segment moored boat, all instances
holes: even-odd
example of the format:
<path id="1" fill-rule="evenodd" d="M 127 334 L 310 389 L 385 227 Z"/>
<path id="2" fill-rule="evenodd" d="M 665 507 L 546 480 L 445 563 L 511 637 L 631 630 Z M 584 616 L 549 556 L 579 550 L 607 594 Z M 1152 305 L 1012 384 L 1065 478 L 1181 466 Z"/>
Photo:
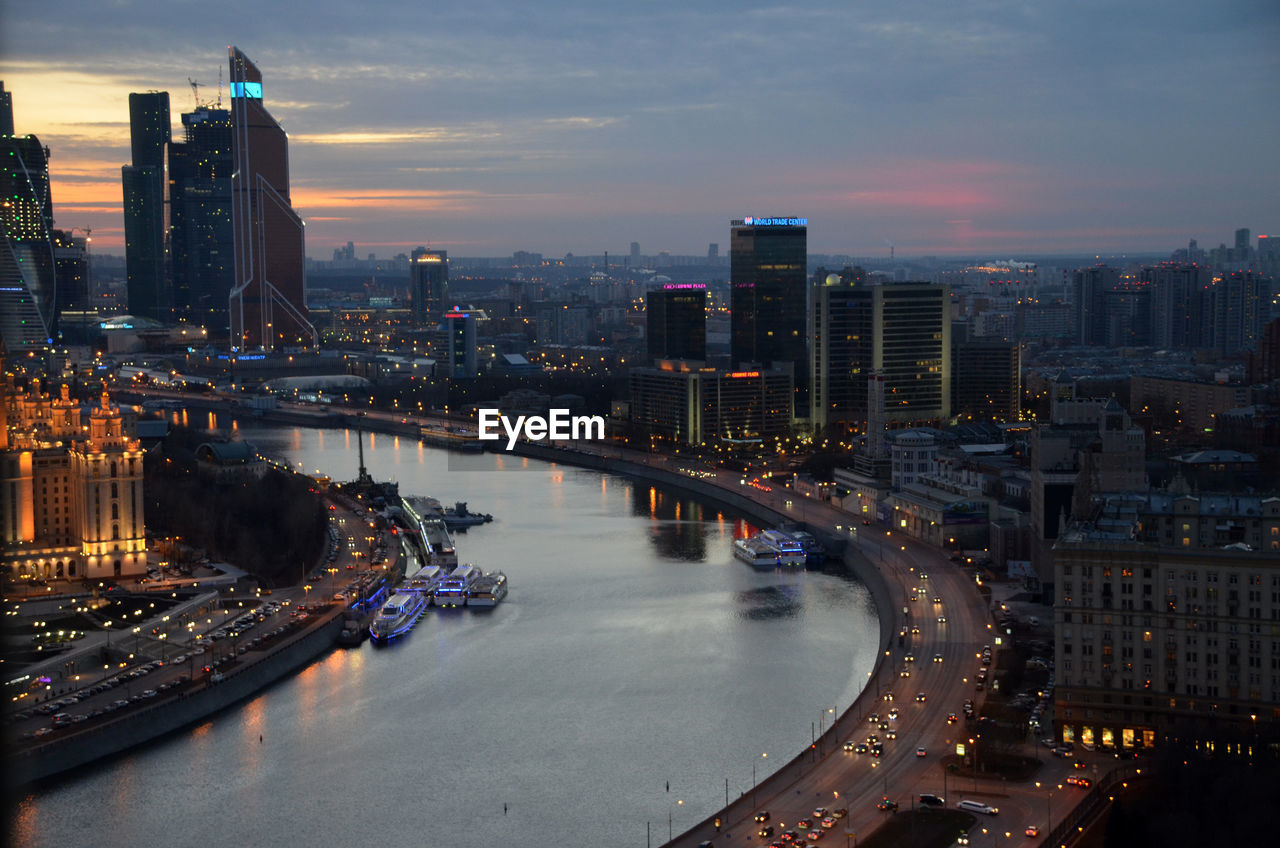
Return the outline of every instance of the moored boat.
<path id="1" fill-rule="evenodd" d="M 383 606 L 376 615 L 369 629 L 370 635 L 374 641 L 388 641 L 406 632 L 418 621 L 427 605 L 425 596 L 414 592 L 397 592 Z"/>
<path id="2" fill-rule="evenodd" d="M 494 607 L 504 599 L 508 592 L 508 583 L 506 575 L 501 572 L 490 572 L 478 578 L 469 591 L 466 601 L 467 607 Z"/>
<path id="3" fill-rule="evenodd" d="M 734 542 L 733 550 L 736 557 L 754 566 L 760 567 L 803 566 L 807 558 L 803 547 L 794 539 L 786 533 L 776 530 L 766 530 L 748 539 L 739 539 Z"/>

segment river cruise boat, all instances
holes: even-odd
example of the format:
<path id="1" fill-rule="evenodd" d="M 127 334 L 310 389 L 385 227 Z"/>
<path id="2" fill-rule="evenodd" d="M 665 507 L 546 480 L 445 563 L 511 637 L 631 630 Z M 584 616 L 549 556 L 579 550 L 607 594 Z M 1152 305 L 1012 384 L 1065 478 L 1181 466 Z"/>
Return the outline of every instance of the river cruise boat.
<path id="1" fill-rule="evenodd" d="M 482 571 L 477 567 L 471 564 L 460 564 L 451 573 L 441 579 L 433 595 L 434 604 L 439 607 L 458 607 L 466 604 L 468 594 L 474 585 L 483 575 Z"/>
<path id="2" fill-rule="evenodd" d="M 767 530 L 747 539 L 739 539 L 734 542 L 734 554 L 737 558 L 757 567 L 797 567 L 805 565 L 807 556 L 802 546 L 797 541 L 787 534 L 777 530 Z"/>
<path id="3" fill-rule="evenodd" d="M 427 605 L 426 596 L 412 592 L 397 592 L 383 606 L 376 615 L 369 629 L 371 638 L 376 642 L 385 642 L 397 637 L 411 629 L 421 616 Z"/>
<path id="4" fill-rule="evenodd" d="M 474 583 L 469 591 L 466 602 L 468 607 L 494 607 L 504 599 L 508 592 L 508 584 L 506 575 L 501 572 L 491 572 L 482 576 Z"/>

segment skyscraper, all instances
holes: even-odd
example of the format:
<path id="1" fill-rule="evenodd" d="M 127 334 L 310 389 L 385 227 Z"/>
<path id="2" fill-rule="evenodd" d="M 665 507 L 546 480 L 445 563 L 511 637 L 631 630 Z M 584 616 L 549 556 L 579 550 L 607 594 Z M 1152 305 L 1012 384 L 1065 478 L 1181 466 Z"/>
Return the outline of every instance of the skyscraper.
<path id="1" fill-rule="evenodd" d="M 731 222 L 731 359 L 735 364 L 756 363 L 793 368 L 795 390 L 793 414 L 806 415 L 809 407 L 806 320 L 807 219 L 748 217 Z"/>
<path id="2" fill-rule="evenodd" d="M 1163 263 L 1157 266 L 1141 269 L 1141 279 L 1150 288 L 1150 341 L 1154 347 L 1184 349 L 1210 346 L 1212 310 L 1206 307 L 1207 291 L 1211 276 L 1206 268 L 1192 264 Z"/>
<path id="3" fill-rule="evenodd" d="M 169 100 L 167 91 L 129 94 L 132 163 L 122 167 L 128 308 L 133 314 L 160 320 L 171 319 L 172 306 L 168 284 L 166 246 L 167 220 L 165 204 L 167 146 L 170 141 L 170 123 Z"/>
<path id="4" fill-rule="evenodd" d="M 4 89 L 3 81 L 0 81 L 0 136 L 7 136 L 14 135 L 14 125 L 12 107 L 12 94 Z"/>
<path id="5" fill-rule="evenodd" d="M 1115 268 L 1101 264 L 1079 269 L 1074 272 L 1074 316 L 1078 343 L 1087 346 L 1107 344 L 1106 320 L 1108 316 L 1105 303 L 1107 293 L 1115 289 L 1119 281 L 1119 271 Z"/>
<path id="6" fill-rule="evenodd" d="M 13 125 L 11 99 L 6 91 L 0 101 L 0 127 L 11 131 L 0 135 L 0 196 L 6 200 L 0 207 L 0 228 L 4 236 L 0 248 L 0 340 L 10 353 L 44 347 L 56 330 L 56 283 L 47 149 L 32 135 L 19 136 L 11 133 Z"/>
<path id="7" fill-rule="evenodd" d="M 856 269 L 840 275 L 822 275 L 814 284 L 810 325 L 813 377 L 811 418 L 815 428 L 839 425 L 849 429 L 869 420 L 868 377 L 875 371 L 885 387 L 884 420 L 890 424 L 914 426 L 943 422 L 951 416 L 951 381 L 952 377 L 950 299 L 944 285 L 925 283 L 861 284 Z"/>
<path id="8" fill-rule="evenodd" d="M 706 357 L 706 315 L 707 293 L 705 285 L 696 284 L 665 284 L 662 289 L 648 292 L 646 296 L 646 329 L 648 357 L 652 359 L 683 359 L 704 361 Z"/>
<path id="9" fill-rule="evenodd" d="M 304 224 L 289 203 L 288 137 L 264 106 L 261 71 L 239 50 L 229 46 L 230 87 L 233 136 L 232 221 L 234 236 L 234 285 L 229 298 L 231 349 L 236 352 L 292 346 L 316 346 L 317 336 L 307 317 L 305 298 Z"/>
<path id="10" fill-rule="evenodd" d="M 217 337 L 227 333 L 229 296 L 234 283 L 234 234 L 232 226 L 232 131 L 231 114 L 228 110 L 203 106 L 181 116 L 186 140 L 169 145 L 170 254 L 174 305 L 182 319 L 209 328 Z"/>
<path id="11" fill-rule="evenodd" d="M 410 260 L 410 300 L 415 327 L 434 326 L 445 307 L 448 289 L 448 268 L 447 251 L 428 250 L 424 247 L 418 247 L 412 252 Z"/>

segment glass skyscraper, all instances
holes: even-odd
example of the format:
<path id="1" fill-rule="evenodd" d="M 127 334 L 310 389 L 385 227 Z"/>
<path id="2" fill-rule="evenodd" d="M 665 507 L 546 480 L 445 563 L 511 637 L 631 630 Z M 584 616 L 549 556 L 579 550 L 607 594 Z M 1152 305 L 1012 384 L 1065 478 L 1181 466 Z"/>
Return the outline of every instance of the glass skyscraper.
<path id="1" fill-rule="evenodd" d="M 128 309 L 135 315 L 161 320 L 170 320 L 173 306 L 168 284 L 166 246 L 165 181 L 166 150 L 170 140 L 170 122 L 169 99 L 167 91 L 129 94 L 132 165 L 122 166 L 122 176 Z"/>
<path id="2" fill-rule="evenodd" d="M 305 299 L 304 224 L 291 206 L 287 135 L 264 106 L 261 71 L 240 51 L 232 46 L 229 50 L 234 169 L 232 173 L 232 224 L 234 235 L 234 284 L 229 297 L 231 351 L 270 350 L 299 346 L 314 347 L 318 342 L 315 329 L 308 320 Z"/>
<path id="3" fill-rule="evenodd" d="M 731 223 L 731 358 L 734 364 L 753 363 L 793 368 L 795 391 L 793 412 L 802 416 L 809 410 L 806 316 L 807 219 L 746 217 Z"/>

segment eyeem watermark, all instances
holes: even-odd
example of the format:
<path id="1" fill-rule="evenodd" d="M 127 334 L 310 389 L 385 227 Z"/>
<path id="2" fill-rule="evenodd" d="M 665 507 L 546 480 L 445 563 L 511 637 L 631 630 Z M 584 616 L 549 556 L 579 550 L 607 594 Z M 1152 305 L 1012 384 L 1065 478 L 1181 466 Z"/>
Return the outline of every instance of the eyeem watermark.
<path id="1" fill-rule="evenodd" d="M 512 450 L 519 439 L 524 438 L 530 441 L 566 441 L 586 439 L 604 440 L 605 436 L 605 422 L 603 416 L 571 416 L 569 409 L 550 409 L 548 417 L 533 415 L 519 415 L 513 420 L 495 409 L 479 409 L 478 414 L 478 439 L 483 440 L 499 440 L 505 432 L 508 451 Z"/>

